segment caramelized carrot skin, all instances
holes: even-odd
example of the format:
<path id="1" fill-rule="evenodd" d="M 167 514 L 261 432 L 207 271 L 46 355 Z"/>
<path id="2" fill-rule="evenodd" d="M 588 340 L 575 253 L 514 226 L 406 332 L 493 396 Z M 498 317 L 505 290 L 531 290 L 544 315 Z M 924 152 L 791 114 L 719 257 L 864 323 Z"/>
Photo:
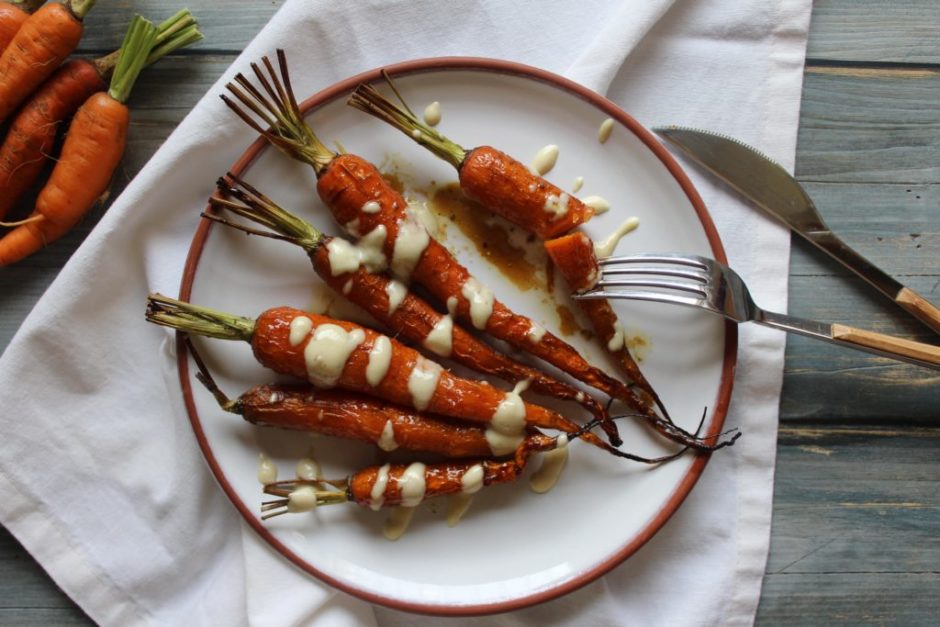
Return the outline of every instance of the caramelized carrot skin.
<path id="1" fill-rule="evenodd" d="M 56 2 L 44 5 L 26 20 L 0 56 L 0 122 L 5 121 L 22 101 L 26 99 L 77 47 L 83 31 L 82 22 L 63 4 Z"/>
<path id="2" fill-rule="evenodd" d="M 17 5 L 6 2 L 0 2 L 0 54 L 4 51 L 25 22 L 29 18 L 29 14 Z"/>
<path id="3" fill-rule="evenodd" d="M 559 270 L 571 289 L 578 291 L 589 289 L 596 283 L 599 275 L 599 268 L 593 243 L 588 236 L 579 231 L 562 237 L 546 241 L 544 245 L 555 267 Z M 589 319 L 598 339 L 604 348 L 608 350 L 608 344 L 618 332 L 618 318 L 607 300 L 578 300 L 579 306 Z M 630 379 L 635 382 L 653 399 L 658 398 L 622 340 L 619 346 L 612 351 Z"/>
<path id="4" fill-rule="evenodd" d="M 264 385 L 253 388 L 240 398 L 244 419 L 258 425 L 314 432 L 326 435 L 377 443 L 386 427 L 386 422 L 391 422 L 395 443 L 403 450 L 427 452 L 458 458 L 491 456 L 492 452 L 485 436 L 485 429 L 479 426 L 463 424 L 383 403 L 358 394 L 328 390 L 319 390 L 310 386 L 274 385 Z"/>
<path id="5" fill-rule="evenodd" d="M 0 198 L 0 219 L 4 216 L 14 204 L 36 180 L 47 163 L 52 157 L 55 137 L 61 123 L 71 116 L 92 94 L 104 90 L 107 85 L 92 62 L 84 60 L 71 60 L 58 69 L 23 106 L 14 117 L 7 135 L 0 149 L 0 189 L 4 190 Z"/>
<path id="6" fill-rule="evenodd" d="M 100 91 L 91 96 L 79 110 L 70 126 L 60 157 L 47 183 L 39 194 L 32 216 L 42 215 L 44 219 L 18 226 L 0 241 L 0 265 L 7 265 L 23 258 L 62 236 L 73 227 L 105 192 L 124 151 L 129 120 L 129 108 Z"/>
<path id="7" fill-rule="evenodd" d="M 368 384 L 365 374 L 372 345 L 381 334 L 355 324 L 289 308 L 282 307 L 265 311 L 257 320 L 251 343 L 256 360 L 277 372 L 308 380 L 308 374 L 304 354 L 307 345 L 311 340 L 310 336 L 295 346 L 289 343 L 290 324 L 295 317 L 304 316 L 311 320 L 314 328 L 324 324 L 334 324 L 348 331 L 362 329 L 366 339 L 354 349 L 347 360 L 335 387 L 367 394 L 407 407 L 414 405 L 409 386 L 409 377 L 416 364 L 424 358 L 416 351 L 392 339 L 392 354 L 390 366 L 386 375 L 375 388 Z M 499 405 L 506 397 L 506 393 L 484 382 L 460 378 L 442 369 L 438 383 L 427 407 L 426 412 L 478 422 L 489 422 Z M 556 413 L 537 405 L 525 403 L 526 422 L 533 425 L 574 431 L 577 427 Z"/>
<path id="8" fill-rule="evenodd" d="M 317 273 L 330 287 L 367 311 L 374 317 L 414 345 L 421 345 L 435 326 L 444 317 L 426 302 L 409 292 L 393 313 L 389 314 L 389 296 L 386 288 L 391 282 L 386 276 L 369 272 L 362 268 L 354 272 L 333 276 L 327 245 L 321 245 L 311 254 L 311 260 Z M 532 390 L 560 398 L 577 400 L 597 417 L 604 415 L 604 411 L 595 400 L 537 370 L 510 359 L 476 338 L 456 324 L 453 328 L 451 358 L 479 372 L 490 374 L 512 382 L 528 379 Z M 343 289 L 352 280 L 350 290 Z"/>
<path id="9" fill-rule="evenodd" d="M 469 152 L 459 169 L 460 186 L 466 195 L 513 223 L 546 239 L 565 233 L 593 217 L 594 211 L 574 197 L 529 170 L 526 166 L 505 153 L 488 146 L 482 146 Z M 568 197 L 567 210 L 563 215 L 557 216 L 545 209 L 550 197 Z"/>
<path id="10" fill-rule="evenodd" d="M 435 464 L 427 464 L 425 472 L 425 499 L 461 493 L 463 489 L 461 478 L 475 462 L 447 462 Z M 369 506 L 372 501 L 371 492 L 379 473 L 379 466 L 364 468 L 350 477 L 348 492 L 352 500 L 363 506 Z M 483 485 L 486 486 L 516 481 L 524 467 L 515 461 L 497 462 L 487 460 L 481 462 L 484 472 Z M 401 480 L 408 466 L 394 463 L 388 470 L 388 481 L 384 494 L 383 507 L 394 507 L 402 504 Z"/>

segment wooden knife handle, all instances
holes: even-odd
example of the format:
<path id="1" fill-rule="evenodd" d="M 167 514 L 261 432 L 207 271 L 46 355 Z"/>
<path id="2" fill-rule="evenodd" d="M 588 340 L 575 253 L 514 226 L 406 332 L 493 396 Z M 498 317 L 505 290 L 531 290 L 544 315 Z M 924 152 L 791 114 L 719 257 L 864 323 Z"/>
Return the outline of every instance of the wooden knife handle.
<path id="1" fill-rule="evenodd" d="M 895 302 L 903 308 L 928 326 L 936 332 L 940 333 L 940 309 L 911 289 L 905 287 L 900 290 L 895 298 Z"/>
<path id="2" fill-rule="evenodd" d="M 834 340 L 863 349 L 872 349 L 877 352 L 894 355 L 919 361 L 921 365 L 940 369 L 940 346 L 931 345 L 922 343 L 839 324 L 832 324 L 831 331 Z"/>

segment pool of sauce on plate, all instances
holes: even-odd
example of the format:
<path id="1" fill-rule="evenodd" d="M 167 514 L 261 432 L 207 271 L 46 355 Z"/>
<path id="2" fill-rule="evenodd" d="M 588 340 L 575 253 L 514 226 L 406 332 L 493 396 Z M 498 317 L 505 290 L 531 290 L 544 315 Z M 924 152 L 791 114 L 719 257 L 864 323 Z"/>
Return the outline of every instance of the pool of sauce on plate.
<path id="1" fill-rule="evenodd" d="M 465 197 L 456 182 L 431 190 L 429 194 L 429 207 L 440 216 L 448 219 L 471 241 L 479 254 L 493 265 L 517 287 L 524 292 L 533 289 L 547 290 L 545 275 L 527 256 L 525 250 L 515 245 L 519 237 L 518 228 L 494 219 L 493 214 L 471 200 Z M 534 243 L 534 236 L 529 235 L 524 238 L 527 243 Z"/>

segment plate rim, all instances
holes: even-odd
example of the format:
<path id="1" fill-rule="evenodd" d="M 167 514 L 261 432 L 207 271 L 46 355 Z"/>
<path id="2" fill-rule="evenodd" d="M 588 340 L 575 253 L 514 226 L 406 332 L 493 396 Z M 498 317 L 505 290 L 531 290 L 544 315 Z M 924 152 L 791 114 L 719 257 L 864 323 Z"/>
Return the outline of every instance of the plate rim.
<path id="1" fill-rule="evenodd" d="M 517 610 L 558 598 L 591 583 L 617 566 L 635 553 L 659 531 L 679 508 L 697 482 L 710 458 L 710 453 L 697 453 L 689 469 L 663 504 L 636 536 L 595 566 L 562 583 L 523 596 L 501 601 L 475 604 L 429 604 L 405 601 L 364 590 L 337 580 L 313 566 L 278 539 L 240 498 L 222 470 L 205 435 L 195 404 L 189 371 L 189 353 L 184 334 L 177 331 L 176 344 L 178 373 L 187 415 L 202 454 L 217 482 L 232 504 L 251 528 L 282 556 L 295 566 L 331 586 L 368 602 L 403 611 L 439 616 L 477 616 Z M 478 71 L 515 76 L 544 83 L 584 100 L 629 129 L 659 160 L 678 184 L 695 210 L 716 260 L 727 264 L 725 251 L 716 227 L 702 199 L 681 167 L 655 135 L 613 102 L 583 85 L 547 70 L 512 61 L 483 57 L 446 56 L 415 59 L 379 67 L 351 76 L 315 93 L 300 103 L 301 114 L 306 117 L 314 110 L 351 92 L 359 83 L 377 81 L 383 70 L 394 76 L 440 71 Z M 723 427 L 731 397 L 737 354 L 738 337 L 736 324 L 726 320 L 721 379 L 707 435 L 716 435 Z M 213 222 L 203 217 L 196 229 L 187 254 L 180 286 L 179 299 L 189 301 L 204 247 L 213 226 Z M 258 137 L 229 169 L 239 176 L 270 146 L 264 138 Z"/>

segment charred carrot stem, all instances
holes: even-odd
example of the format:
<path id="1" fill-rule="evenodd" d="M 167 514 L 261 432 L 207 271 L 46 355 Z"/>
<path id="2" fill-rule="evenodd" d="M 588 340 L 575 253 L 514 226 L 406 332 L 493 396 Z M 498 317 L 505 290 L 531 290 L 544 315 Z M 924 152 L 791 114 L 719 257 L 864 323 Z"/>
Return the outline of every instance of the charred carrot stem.
<path id="1" fill-rule="evenodd" d="M 285 307 L 269 309 L 253 320 L 154 294 L 149 297 L 146 317 L 151 322 L 189 333 L 222 339 L 246 341 L 251 344 L 256 360 L 277 372 L 306 380 L 321 388 L 337 388 L 362 393 L 403 406 L 411 406 L 418 410 L 488 425 L 487 437 L 495 450 L 509 452 L 524 440 L 524 429 L 529 426 L 557 429 L 566 433 L 580 433 L 580 427 L 554 411 L 523 401 L 517 392 L 503 392 L 486 383 L 457 377 L 403 344 L 359 325 Z M 590 432 L 581 436 L 586 441 L 617 456 L 633 459 L 630 455 L 612 447 Z"/>
<path id="2" fill-rule="evenodd" d="M 399 283 L 360 264 L 354 270 L 338 272 L 333 259 L 352 249 L 344 240 L 325 236 L 307 222 L 295 216 L 230 172 L 226 178 L 218 181 L 220 192 L 236 198 L 239 202 L 218 198 L 209 199 L 214 208 L 228 210 L 273 230 L 282 239 L 298 246 L 306 251 L 316 272 L 330 287 L 367 311 L 374 317 L 410 343 L 423 346 L 443 357 L 450 358 L 478 372 L 493 375 L 513 383 L 528 380 L 533 390 L 561 399 L 578 402 L 599 419 L 604 420 L 607 412 L 592 397 L 537 370 L 506 357 L 453 323 L 451 315 L 443 315 Z M 240 225 L 223 220 L 223 224 L 257 234 L 256 230 L 245 229 Z"/>

